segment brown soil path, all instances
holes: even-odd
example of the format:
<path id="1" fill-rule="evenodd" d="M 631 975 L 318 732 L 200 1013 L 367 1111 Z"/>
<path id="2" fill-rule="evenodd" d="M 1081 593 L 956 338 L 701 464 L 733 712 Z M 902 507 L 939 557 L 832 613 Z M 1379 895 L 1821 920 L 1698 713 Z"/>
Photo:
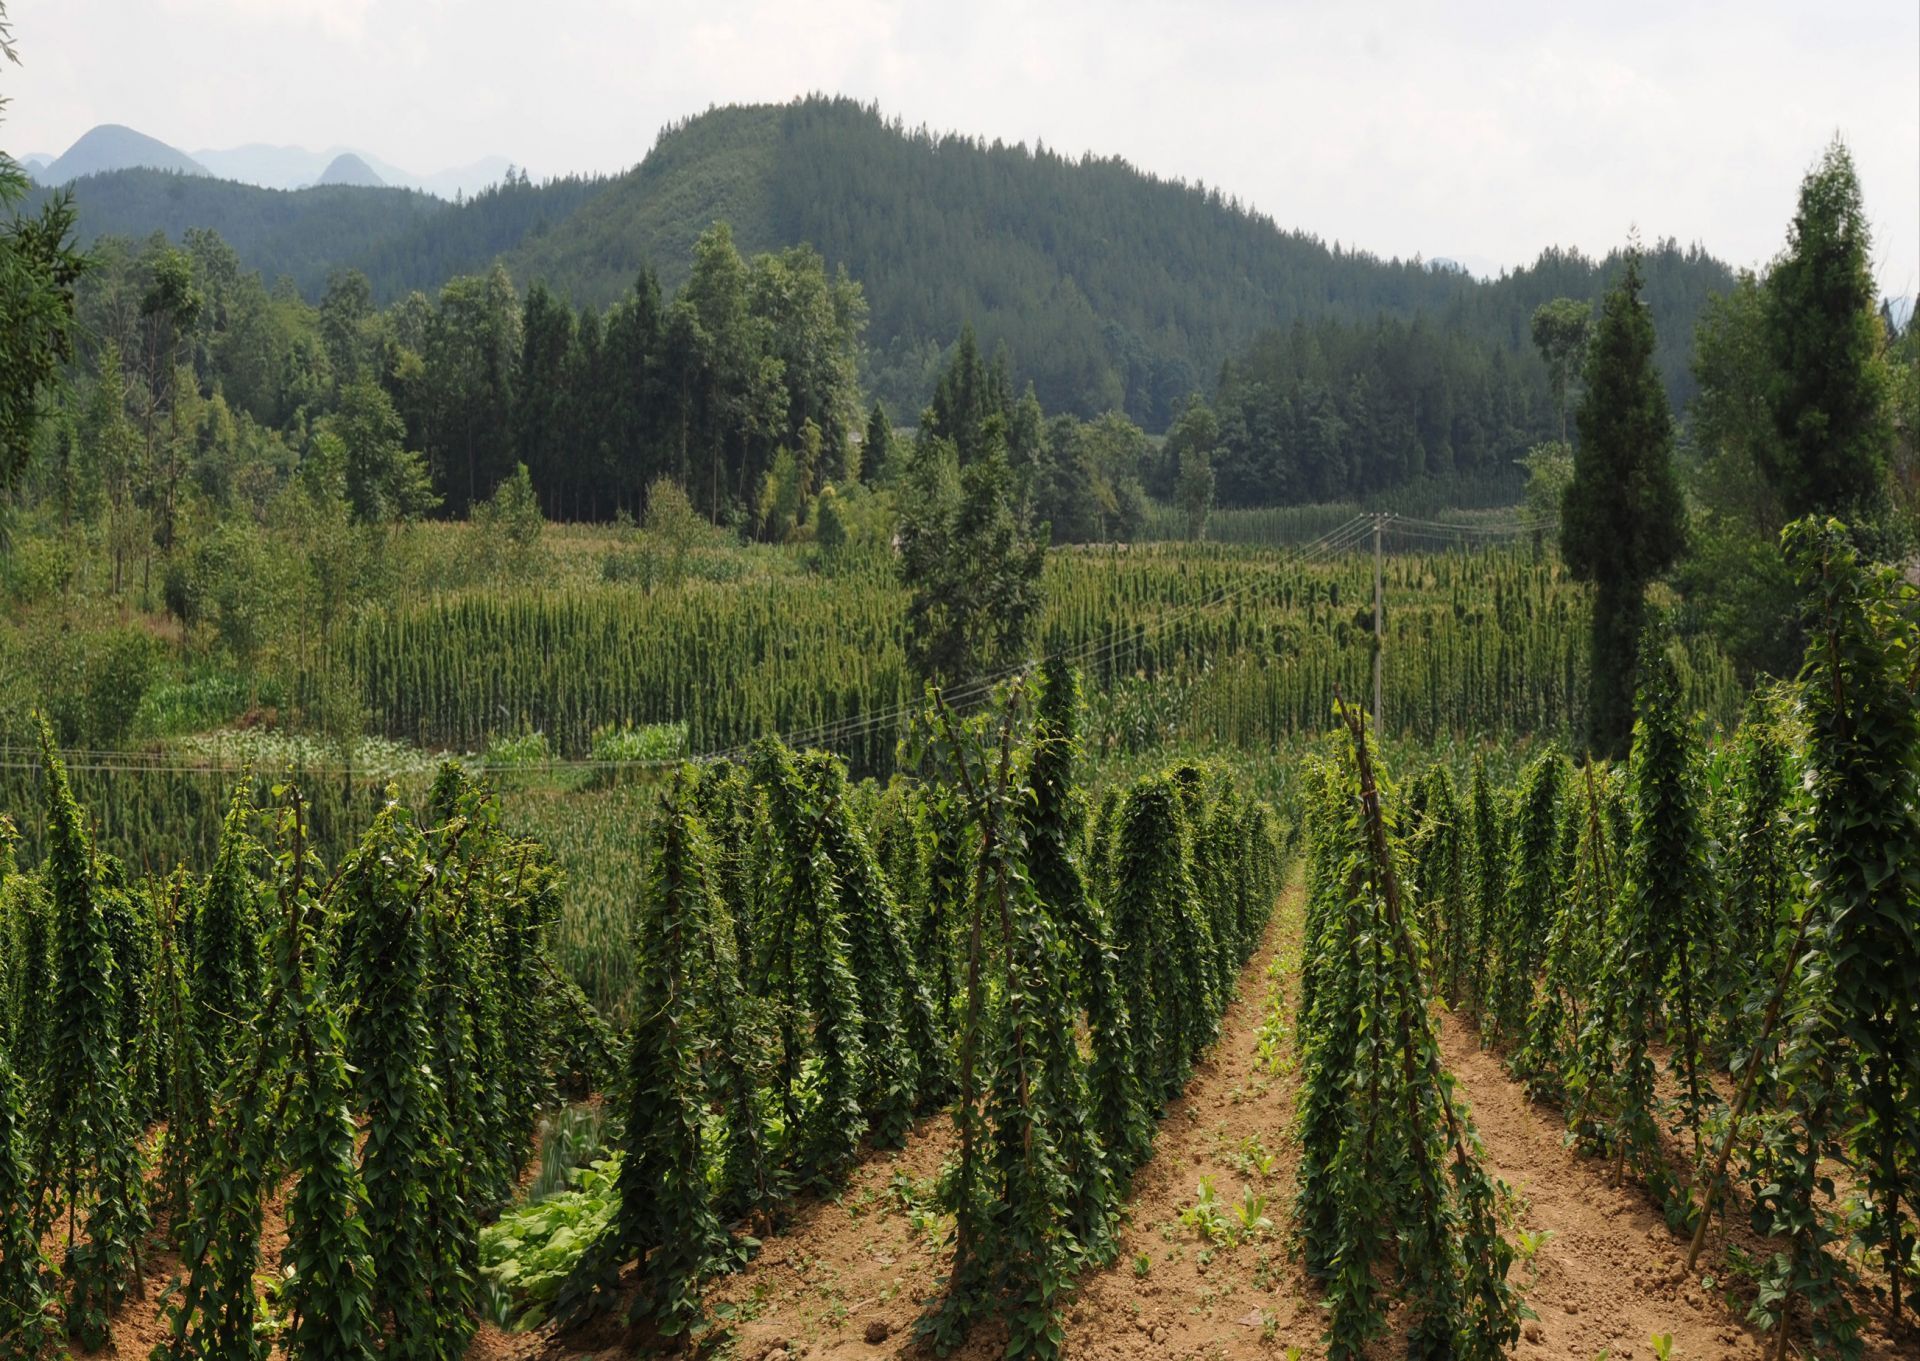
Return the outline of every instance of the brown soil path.
<path id="1" fill-rule="evenodd" d="M 1121 1254 L 1112 1266 L 1083 1278 L 1079 1298 L 1070 1310 L 1067 1351 L 1077 1361 L 1114 1361 L 1130 1357 L 1181 1358 L 1283 1357 L 1290 1345 L 1314 1356 L 1323 1322 L 1316 1294 L 1288 1247 L 1298 1150 L 1292 1134 L 1298 1078 L 1293 1046 L 1303 891 L 1298 871 L 1290 876 L 1261 947 L 1240 977 L 1238 995 L 1225 1014 L 1220 1037 L 1163 1119 L 1153 1156 L 1135 1175 Z M 1208 1238 L 1181 1216 L 1196 1207 L 1204 1180 L 1231 1229 Z M 1249 1195 L 1263 1198 L 1268 1227 L 1240 1230 L 1240 1211 Z"/>
<path id="2" fill-rule="evenodd" d="M 1692 1278 L 1682 1272 L 1689 1239 L 1671 1232 L 1647 1193 L 1631 1180 L 1616 1189 L 1607 1162 L 1584 1156 L 1566 1142 L 1564 1118 L 1556 1109 L 1530 1101 L 1521 1086 L 1509 1078 L 1498 1055 L 1482 1048 L 1477 1030 L 1457 1017 L 1446 1016 L 1442 1025 L 1443 1057 L 1469 1104 L 1492 1171 L 1523 1197 L 1522 1227 L 1551 1234 L 1536 1256 L 1528 1301 L 1540 1319 L 1530 1324 L 1516 1354 L 1522 1358 L 1575 1358 L 1590 1361 L 1605 1349 L 1609 1361 L 1652 1359 L 1654 1334 L 1671 1334 L 1675 1361 L 1772 1356 L 1771 1346 L 1721 1294 L 1702 1285 L 1714 1270 L 1719 1230 Z M 1864 1334 L 1867 1361 L 1891 1361 L 1916 1354 L 1893 1341 L 1873 1321 Z M 1749 1251 L 1767 1250 L 1742 1230 Z M 1515 1273 L 1527 1280 L 1528 1266 L 1516 1264 Z"/>
<path id="3" fill-rule="evenodd" d="M 948 1264 L 944 1238 L 951 1224 L 932 1209 L 934 1180 L 955 1142 L 952 1121 L 945 1113 L 922 1120 L 900 1150 L 878 1151 L 865 1158 L 838 1196 L 804 1205 L 781 1233 L 769 1238 L 746 1269 L 713 1284 L 709 1303 L 732 1306 L 736 1355 L 751 1361 L 783 1348 L 794 1354 L 858 1357 L 900 1354 L 912 1340 L 912 1326 Z"/>
<path id="4" fill-rule="evenodd" d="M 1286 890 L 1263 945 L 1241 976 L 1239 995 L 1226 1014 L 1220 1039 L 1163 1119 L 1155 1154 L 1136 1176 L 1121 1254 L 1112 1267 L 1085 1277 L 1069 1315 L 1067 1350 L 1070 1357 L 1273 1355 L 1273 1338 L 1306 1341 L 1319 1332 L 1318 1311 L 1304 1295 L 1285 1246 L 1285 1208 L 1292 1195 L 1294 1159 L 1288 1147 L 1294 1088 L 1290 1049 L 1301 891 L 1296 881 Z M 744 1271 L 716 1284 L 711 1297 L 742 1311 L 735 1328 L 735 1355 L 747 1361 L 785 1350 L 791 1358 L 921 1356 L 911 1330 L 946 1267 L 945 1224 L 924 1215 L 933 1176 L 952 1149 L 952 1123 L 943 1115 L 922 1123 L 902 1151 L 869 1156 L 838 1198 L 808 1206 Z M 1269 1225 L 1233 1247 L 1205 1242 L 1178 1218 L 1194 1202 L 1200 1177 L 1212 1177 L 1223 1213 L 1231 1216 L 1248 1186 L 1266 1196 Z M 984 1324 L 956 1355 L 966 1361 L 999 1357 L 1005 1335 Z M 1275 1066 L 1258 1058 L 1261 1027 L 1271 1013 L 1282 1018 Z M 1138 1255 L 1148 1257 L 1145 1277 L 1135 1274 Z"/>

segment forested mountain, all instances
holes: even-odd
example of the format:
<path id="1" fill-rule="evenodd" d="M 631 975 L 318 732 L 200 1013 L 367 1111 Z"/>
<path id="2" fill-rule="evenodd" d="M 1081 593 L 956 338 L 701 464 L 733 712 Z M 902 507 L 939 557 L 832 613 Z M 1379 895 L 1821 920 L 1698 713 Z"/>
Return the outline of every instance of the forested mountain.
<path id="1" fill-rule="evenodd" d="M 36 176 L 42 183 L 58 185 L 86 176 L 134 168 L 170 171 L 186 175 L 205 176 L 207 169 L 178 149 L 131 128 L 115 124 L 101 124 L 84 134 L 66 151 Z"/>
<path id="2" fill-rule="evenodd" d="M 1213 189 L 1149 176 L 1117 158 L 1078 157 L 906 127 L 850 100 L 815 97 L 785 105 L 720 108 L 664 129 L 645 161 L 625 175 L 532 183 L 523 175 L 455 206 L 342 187 L 340 200 L 122 174 L 79 186 L 81 222 L 88 237 L 211 226 L 268 279 L 287 274 L 313 299 L 334 267 L 359 267 L 383 303 L 504 262 L 517 285 L 540 283 L 571 303 L 602 309 L 629 295 L 642 268 L 652 265 L 669 292 L 685 279 L 694 241 L 716 220 L 729 221 L 740 248 L 752 254 L 805 243 L 862 284 L 868 305 L 867 387 L 907 420 L 917 413 L 962 326 L 972 324 L 985 353 L 1006 349 L 1015 384 L 1031 382 L 1045 408 L 1089 415 L 1120 409 L 1149 430 L 1165 430 L 1191 391 L 1215 389 L 1223 366 L 1266 333 L 1305 320 L 1371 325 L 1382 317 L 1428 317 L 1433 325 L 1503 352 L 1514 367 L 1540 373 L 1527 330 L 1534 306 L 1552 297 L 1598 298 L 1619 263 L 1551 249 L 1534 264 L 1490 283 L 1418 261 L 1386 260 L 1288 229 Z M 1727 287 L 1731 274 L 1713 258 L 1663 242 L 1648 251 L 1648 295 L 1661 340 L 1660 368 L 1679 407 L 1692 392 L 1686 361 L 1694 319 L 1709 292 Z"/>
<path id="3" fill-rule="evenodd" d="M 82 244 L 90 245 L 108 236 L 141 241 L 157 232 L 177 240 L 193 229 L 213 230 L 236 252 L 243 264 L 268 279 L 290 278 L 303 294 L 317 298 L 331 273 L 374 254 L 419 221 L 449 211 L 445 202 L 414 190 L 340 185 L 289 191 L 155 170 L 135 169 L 85 177 L 73 186 Z"/>

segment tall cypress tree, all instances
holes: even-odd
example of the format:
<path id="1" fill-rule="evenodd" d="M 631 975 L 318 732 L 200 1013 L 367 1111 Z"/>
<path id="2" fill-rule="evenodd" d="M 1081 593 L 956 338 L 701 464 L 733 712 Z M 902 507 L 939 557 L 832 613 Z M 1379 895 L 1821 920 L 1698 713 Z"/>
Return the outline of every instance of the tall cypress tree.
<path id="1" fill-rule="evenodd" d="M 1875 307 L 1875 287 L 1870 268 L 1870 236 L 1857 176 L 1846 146 L 1837 139 L 1803 182 L 1787 248 L 1767 278 L 1763 293 L 1764 332 L 1771 366 L 1766 397 L 1779 440 L 1758 445 L 1763 470 L 1789 515 L 1870 510 L 1883 499 L 1885 468 L 1893 436 L 1888 400 L 1888 375 L 1882 357 L 1887 333 Z"/>
<path id="2" fill-rule="evenodd" d="M 1593 752 L 1619 758 L 1628 750 L 1633 720 L 1635 654 L 1643 621 L 1645 584 L 1674 563 L 1683 546 L 1682 499 L 1672 464 L 1673 426 L 1665 391 L 1654 363 L 1656 338 L 1650 311 L 1643 301 L 1640 256 L 1629 254 L 1622 276 L 1604 300 L 1589 351 L 1577 419 L 1580 441 L 1562 509 L 1562 550 L 1575 578 L 1594 584 L 1588 741 Z"/>
<path id="3" fill-rule="evenodd" d="M 871 409 L 865 429 L 860 461 L 860 479 L 869 485 L 877 485 L 893 479 L 894 439 L 892 428 L 884 405 L 876 400 Z"/>

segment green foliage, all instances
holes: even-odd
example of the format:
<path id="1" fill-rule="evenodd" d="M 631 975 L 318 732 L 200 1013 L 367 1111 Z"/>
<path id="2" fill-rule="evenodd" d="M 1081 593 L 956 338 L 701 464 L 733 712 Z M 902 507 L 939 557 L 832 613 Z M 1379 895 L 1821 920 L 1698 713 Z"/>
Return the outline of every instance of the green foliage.
<path id="1" fill-rule="evenodd" d="M 370 1251 L 380 1268 L 373 1281 L 374 1316 L 393 1329 L 388 1352 L 418 1359 L 458 1356 L 471 1330 L 471 1284 L 462 1271 L 472 1214 L 460 1176 L 449 1103 L 459 1095 L 447 1091 L 432 1062 L 437 1050 L 427 1027 L 429 896 L 436 881 L 431 848 L 409 812 L 393 804 L 382 811 L 340 873 L 339 966 L 353 1005 L 348 1015 L 349 1050 L 369 1128 L 361 1168 L 367 1199 L 365 1215 Z"/>
<path id="2" fill-rule="evenodd" d="M 1569 298 L 1558 298 L 1542 304 L 1533 311 L 1530 323 L 1530 335 L 1547 366 L 1555 403 L 1560 412 L 1560 440 L 1566 442 L 1566 401 L 1569 385 L 1582 368 L 1592 319 L 1592 308 L 1587 302 Z"/>
<path id="3" fill-rule="evenodd" d="M 1838 522 L 1806 520 L 1789 527 L 1785 545 L 1808 597 L 1805 621 L 1810 641 L 1804 678 L 1815 890 L 1827 931 L 1823 964 L 1830 972 L 1828 1007 L 1845 1050 L 1838 1063 L 1859 1094 L 1860 1112 L 1847 1129 L 1847 1148 L 1870 1193 L 1871 1210 L 1860 1242 L 1881 1255 L 1890 1273 L 1893 1308 L 1899 1311 L 1913 1241 L 1900 1205 L 1911 1193 L 1906 1174 L 1920 1156 L 1913 1055 L 1920 1052 L 1920 968 L 1910 947 L 1913 905 L 1920 890 L 1920 723 L 1911 686 L 1917 638 L 1911 612 L 1913 590 L 1889 570 L 1864 568 Z"/>
<path id="4" fill-rule="evenodd" d="M 626 727 L 606 726 L 593 732 L 590 749 L 592 761 L 612 763 L 660 763 L 674 760 L 684 755 L 687 742 L 687 729 L 684 722 Z"/>
<path id="5" fill-rule="evenodd" d="M 509 475 L 498 484 L 489 498 L 473 508 L 473 517 L 481 537 L 482 550 L 498 565 L 514 575 L 525 575 L 533 570 L 539 553 L 544 523 L 526 464 L 518 463 Z"/>
<path id="6" fill-rule="evenodd" d="M 1885 363 L 1886 333 L 1877 311 L 1869 226 L 1850 152 L 1836 139 L 1803 182 L 1786 249 L 1769 273 L 1763 291 L 1764 336 L 1769 361 L 1765 394 L 1778 439 L 1758 446 L 1761 465 L 1789 517 L 1815 512 L 1855 515 L 1880 508 L 1892 436 Z"/>
<path id="7" fill-rule="evenodd" d="M 715 929 L 716 905 L 704 832 L 691 807 L 693 777 L 683 768 L 661 806 L 636 948 L 643 963 L 637 986 L 635 1029 L 627 1050 L 625 1141 L 618 1179 L 618 1212 L 559 1292 L 557 1308 L 563 1317 L 573 1315 L 617 1281 L 622 1262 L 638 1257 L 642 1266 L 631 1312 L 668 1338 L 700 1333 L 706 1325 L 698 1286 L 719 1262 L 728 1242 L 710 1203 L 702 1142 L 698 1049 L 712 1037 L 704 1033 L 692 984 L 702 956 L 701 937 Z"/>
<path id="8" fill-rule="evenodd" d="M 55 1335 L 57 1326 L 51 1313 L 55 1296 L 46 1283 L 46 1266 L 32 1220 L 31 1185 L 24 1157 L 21 1085 L 4 1051 L 0 1046 L 0 1356 L 9 1361 L 32 1361 Z"/>
<path id="9" fill-rule="evenodd" d="M 622 1202 L 618 1194 L 621 1161 L 618 1155 L 572 1170 L 571 1185 L 511 1211 L 480 1231 L 480 1267 L 494 1299 L 502 1301 L 495 1322 L 521 1330 L 534 1328 L 544 1322 L 579 1260 L 612 1228 Z"/>
<path id="10" fill-rule="evenodd" d="M 1575 578 L 1595 583 L 1587 744 L 1599 755 L 1624 756 L 1631 723 L 1635 660 L 1647 582 L 1671 566 L 1683 547 L 1682 501 L 1671 461 L 1673 433 L 1667 397 L 1654 369 L 1655 331 L 1642 297 L 1642 265 L 1636 253 L 1602 307 L 1586 361 L 1574 474 L 1566 492 L 1561 519 L 1561 544 Z"/>
<path id="11" fill-rule="evenodd" d="M 1589 1029 L 1583 1066 L 1589 1075 L 1586 1098 L 1607 1122 L 1606 1146 L 1623 1162 L 1631 1160 L 1657 1197 L 1667 1201 L 1674 1191 L 1658 1136 L 1659 1103 L 1652 1046 L 1660 1019 L 1667 1018 L 1672 1068 L 1683 1089 L 1678 1105 L 1698 1157 L 1702 1126 L 1716 1097 L 1702 1070 L 1712 997 L 1704 957 L 1713 933 L 1696 755 L 1683 714 L 1674 702 L 1672 669 L 1656 631 L 1648 631 L 1628 787 L 1633 816 L 1603 979 L 1610 999 L 1602 1025 Z"/>
<path id="12" fill-rule="evenodd" d="M 1423 946 L 1403 908 L 1400 847 L 1391 835 L 1363 732 L 1355 718 L 1339 759 L 1316 767 L 1305 806 L 1310 842 L 1309 898 L 1299 1027 L 1304 1058 L 1300 1105 L 1301 1152 L 1296 1209 L 1308 1271 L 1324 1281 L 1329 1322 L 1324 1342 L 1332 1357 L 1361 1357 L 1388 1321 L 1382 1287 L 1396 1278 L 1407 1298 L 1410 1355 L 1486 1358 L 1502 1357 L 1517 1339 L 1524 1305 L 1507 1276 L 1515 1252 L 1501 1237 L 1496 1210 L 1499 1189 L 1480 1165 L 1477 1141 L 1442 1069 L 1426 992 Z"/>
<path id="13" fill-rule="evenodd" d="M 1497 916 L 1489 932 L 1492 974 L 1487 1018 L 1493 1035 L 1510 1041 L 1522 1034 L 1535 1001 L 1535 985 L 1564 885 L 1558 880 L 1560 816 L 1564 759 L 1551 749 L 1534 760 L 1523 777 L 1507 848 L 1506 887 L 1497 901 Z"/>
<path id="14" fill-rule="evenodd" d="M 330 420 L 329 432 L 341 445 L 343 491 L 355 521 L 372 525 L 414 518 L 435 508 L 439 503 L 421 455 L 405 448 L 406 425 L 386 391 L 368 378 L 342 388 L 338 408 Z M 519 535 L 524 535 L 522 502 L 516 502 L 504 513 L 521 515 L 505 532 L 517 548 Z M 522 496 L 530 495 L 530 489 L 521 488 Z"/>
<path id="15" fill-rule="evenodd" d="M 1113 885 L 1109 906 L 1115 943 L 1124 943 L 1120 974 L 1120 994 L 1131 1006 L 1131 1033 L 1144 1099 L 1152 1112 L 1184 1088 L 1194 1058 L 1213 1036 L 1215 988 L 1212 966 L 1211 928 L 1193 887 L 1190 839 L 1178 788 L 1165 776 L 1139 780 L 1128 792 L 1115 829 Z"/>
<path id="16" fill-rule="evenodd" d="M 85 1242 L 70 1232 L 64 1274 L 72 1284 L 65 1322 L 69 1336 L 88 1349 L 99 1349 L 108 1337 L 108 1317 L 123 1299 L 136 1269 L 138 1245 L 148 1223 L 124 1024 L 123 1000 L 110 927 L 92 851 L 48 729 L 42 728 L 42 747 L 49 825 L 48 859 L 43 873 L 50 902 L 53 1019 L 35 1084 L 35 1227 L 41 1231 L 62 1211 L 70 1228 L 84 1214 Z"/>
<path id="17" fill-rule="evenodd" d="M 971 681 L 982 673 L 1021 658 L 1033 617 L 1040 608 L 1039 584 L 1047 542 L 1045 529 L 1036 534 L 1015 494 L 1004 450 L 994 447 L 960 469 L 957 488 L 947 479 L 945 443 L 932 439 L 916 447 L 902 519 L 899 573 L 910 594 L 906 625 L 906 657 L 915 673 L 933 682 L 954 685 Z"/>
<path id="18" fill-rule="evenodd" d="M 20 211 L 29 189 L 27 177 L 13 158 L 0 152 L 0 210 L 6 217 L 0 228 L 0 485 L 11 486 L 32 453 L 46 398 L 59 386 L 61 367 L 71 358 L 76 289 L 90 263 L 74 245 L 76 213 L 71 193 L 61 191 L 42 196 L 36 215 Z M 0 42 L 8 59 L 17 59 L 9 34 L 0 26 Z"/>

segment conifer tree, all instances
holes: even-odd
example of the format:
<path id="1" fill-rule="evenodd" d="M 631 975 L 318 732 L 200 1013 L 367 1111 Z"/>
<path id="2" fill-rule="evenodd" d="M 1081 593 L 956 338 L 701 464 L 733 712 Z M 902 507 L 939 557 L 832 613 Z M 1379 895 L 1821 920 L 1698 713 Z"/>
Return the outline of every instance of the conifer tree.
<path id="1" fill-rule="evenodd" d="M 1633 720 L 1634 664 L 1643 620 L 1645 585 L 1675 562 L 1683 546 L 1683 506 L 1672 463 L 1673 429 L 1666 393 L 1654 362 L 1656 338 L 1650 312 L 1642 299 L 1642 263 L 1637 251 L 1629 254 L 1622 276 L 1606 296 L 1594 328 L 1583 377 L 1584 393 L 1576 416 L 1580 439 L 1562 509 L 1561 545 L 1574 578 L 1594 584 L 1587 733 L 1589 751 L 1614 758 L 1625 756 Z"/>
<path id="2" fill-rule="evenodd" d="M 893 431 L 884 405 L 876 400 L 869 413 L 860 454 L 860 479 L 872 487 L 892 481 L 896 474 Z"/>
<path id="3" fill-rule="evenodd" d="M 1884 353 L 1887 335 L 1877 312 L 1869 226 L 1853 161 L 1845 145 L 1836 139 L 1803 182 L 1786 249 L 1766 277 L 1762 295 L 1765 338 L 1770 366 L 1766 397 L 1778 439 L 1757 445 L 1765 473 L 1788 515 L 1872 512 L 1884 501 L 1886 468 L 1893 436 Z"/>

